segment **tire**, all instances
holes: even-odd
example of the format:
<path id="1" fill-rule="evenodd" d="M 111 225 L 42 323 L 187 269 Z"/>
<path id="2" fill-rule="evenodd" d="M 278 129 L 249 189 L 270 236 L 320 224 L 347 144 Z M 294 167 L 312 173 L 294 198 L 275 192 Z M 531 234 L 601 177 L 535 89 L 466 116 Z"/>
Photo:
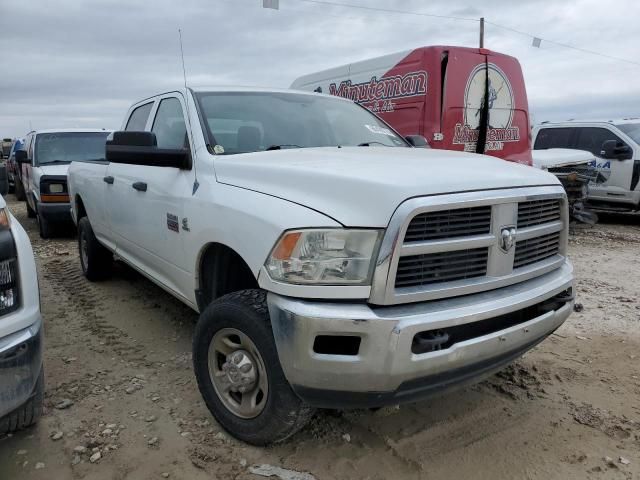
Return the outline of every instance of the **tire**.
<path id="1" fill-rule="evenodd" d="M 40 214 L 38 213 L 36 217 L 37 219 L 40 237 L 44 239 L 49 239 L 52 235 L 52 226 L 51 222 L 46 219 Z"/>
<path id="2" fill-rule="evenodd" d="M 0 419 L 0 436 L 15 432 L 26 428 L 34 424 L 38 420 L 42 413 L 42 408 L 44 396 L 44 373 L 42 368 L 36 384 L 34 395 L 23 405 L 4 417 Z"/>
<path id="3" fill-rule="evenodd" d="M 31 208 L 31 207 L 28 201 L 24 202 L 26 203 L 27 214 L 28 218 L 36 218 L 37 216 L 37 212 Z"/>
<path id="4" fill-rule="evenodd" d="M 24 187 L 21 180 L 20 179 L 16 177 L 15 184 L 15 194 L 17 201 L 21 201 L 25 200 L 26 196 L 25 194 Z"/>
<path id="5" fill-rule="evenodd" d="M 78 246 L 81 265 L 84 276 L 90 281 L 97 281 L 107 278 L 111 273 L 113 262 L 113 254 L 97 240 L 91 226 L 89 219 L 86 216 L 81 218 L 78 224 Z M 85 247 L 86 251 L 83 254 Z"/>
<path id="6" fill-rule="evenodd" d="M 285 377 L 281 367 L 272 331 L 266 301 L 266 292 L 259 290 L 244 290 L 226 295 L 211 303 L 200 316 L 193 337 L 193 363 L 198 386 L 208 408 L 219 424 L 233 436 L 250 444 L 261 446 L 284 441 L 303 427 L 312 417 L 314 409 L 301 401 L 294 393 Z M 209 364 L 210 352 L 218 336 L 229 331 L 237 331 L 248 338 L 257 351 L 257 355 L 250 356 L 266 373 L 266 379 L 259 375 L 256 388 L 260 389 L 263 382 L 267 391 L 259 403 L 263 404 L 261 411 L 252 417 L 241 417 L 227 406 L 229 398 L 218 393 L 210 372 L 211 368 L 219 368 L 220 362 L 224 361 L 222 368 L 227 364 L 236 363 L 239 369 L 243 364 L 229 360 L 238 350 L 228 355 L 225 360 L 214 355 L 213 367 Z M 255 395 L 251 392 L 241 395 Z M 251 352 L 251 349 L 241 351 Z"/>

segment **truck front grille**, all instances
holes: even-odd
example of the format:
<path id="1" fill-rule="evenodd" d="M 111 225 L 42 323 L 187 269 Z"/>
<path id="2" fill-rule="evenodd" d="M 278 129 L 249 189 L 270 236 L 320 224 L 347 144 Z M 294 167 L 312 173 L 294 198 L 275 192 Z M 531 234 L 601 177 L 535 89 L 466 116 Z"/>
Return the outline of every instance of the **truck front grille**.
<path id="1" fill-rule="evenodd" d="M 489 233 L 491 225 L 491 206 L 482 206 L 480 207 L 465 208 L 424 213 L 416 216 L 412 219 L 407 229 L 405 237 L 405 242 L 415 242 L 429 240 L 443 239 L 455 237 Z"/>
<path id="2" fill-rule="evenodd" d="M 383 242 L 372 285 L 371 303 L 385 305 L 435 300 L 477 293 L 526 281 L 559 268 L 565 260 L 567 236 L 567 198 L 560 185 L 491 191 L 467 192 L 411 199 L 402 204 L 395 212 Z"/>
<path id="3" fill-rule="evenodd" d="M 460 280 L 486 275 L 488 254 L 488 248 L 479 248 L 477 249 L 465 250 L 401 257 L 398 266 L 395 287 L 408 287 Z"/>
<path id="4" fill-rule="evenodd" d="M 554 256 L 559 253 L 560 247 L 560 234 L 558 232 L 518 242 L 516 246 L 514 264 L 514 268 L 524 267 L 538 262 Z"/>
<path id="5" fill-rule="evenodd" d="M 534 226 L 560 220 L 561 216 L 559 199 L 546 199 L 544 200 L 538 200 L 525 202 L 518 204 L 518 219 L 517 224 L 518 228 L 522 228 Z"/>

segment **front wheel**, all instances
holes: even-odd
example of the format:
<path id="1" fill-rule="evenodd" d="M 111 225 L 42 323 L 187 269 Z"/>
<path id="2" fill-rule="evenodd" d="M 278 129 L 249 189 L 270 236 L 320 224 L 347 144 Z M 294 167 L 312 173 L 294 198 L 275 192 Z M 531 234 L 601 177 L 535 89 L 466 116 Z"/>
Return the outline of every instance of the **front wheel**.
<path id="1" fill-rule="evenodd" d="M 25 194 L 24 187 L 21 180 L 20 179 L 16 177 L 15 181 L 15 185 L 14 189 L 16 198 L 19 202 L 25 200 L 26 196 Z"/>
<path id="2" fill-rule="evenodd" d="M 313 414 L 313 409 L 301 401 L 292 390 L 282 371 L 271 327 L 266 301 L 266 292 L 259 290 L 245 290 L 224 296 L 210 304 L 201 315 L 193 335 L 193 364 L 199 388 L 207 406 L 215 418 L 226 430 L 239 439 L 254 445 L 265 445 L 282 441 L 294 434 L 308 422 Z"/>
<path id="3" fill-rule="evenodd" d="M 31 207 L 27 199 L 26 204 L 27 214 L 28 218 L 36 218 L 37 214 L 37 212 L 32 208 Z"/>

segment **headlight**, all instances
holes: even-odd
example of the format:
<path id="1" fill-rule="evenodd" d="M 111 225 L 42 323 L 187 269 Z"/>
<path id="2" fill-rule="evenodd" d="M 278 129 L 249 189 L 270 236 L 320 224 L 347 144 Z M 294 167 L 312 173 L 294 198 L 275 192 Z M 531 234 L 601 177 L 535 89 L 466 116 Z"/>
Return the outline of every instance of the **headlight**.
<path id="1" fill-rule="evenodd" d="M 11 224 L 10 223 L 10 215 L 8 210 L 5 206 L 5 208 L 0 209 L 0 230 L 6 230 L 10 229 Z"/>
<path id="2" fill-rule="evenodd" d="M 64 191 L 64 185 L 59 183 L 52 183 L 50 184 L 49 185 L 49 193 L 55 194 L 56 193 L 63 193 Z"/>
<path id="3" fill-rule="evenodd" d="M 277 243 L 266 262 L 267 271 L 273 280 L 295 284 L 332 285 L 365 285 L 370 283 L 374 264 L 372 260 L 377 252 L 381 231 L 377 230 L 360 230 L 332 229 L 330 230 L 299 230 L 286 232 Z"/>

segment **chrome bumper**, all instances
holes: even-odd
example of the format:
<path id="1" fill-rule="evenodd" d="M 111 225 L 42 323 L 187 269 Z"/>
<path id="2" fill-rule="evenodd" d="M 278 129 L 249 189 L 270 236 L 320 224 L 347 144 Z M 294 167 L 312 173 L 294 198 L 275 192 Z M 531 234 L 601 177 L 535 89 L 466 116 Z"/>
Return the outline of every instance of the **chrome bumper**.
<path id="1" fill-rule="evenodd" d="M 42 322 L 40 318 L 31 326 L 0 339 L 0 418 L 8 414 L 28 401 L 33 394 L 42 366 L 43 337 L 42 328 Z"/>
<path id="2" fill-rule="evenodd" d="M 270 293 L 268 297 L 269 310 L 280 361 L 287 380 L 302 398 L 318 406 L 375 406 L 409 400 L 440 387 L 448 387 L 458 383 L 468 383 L 500 368 L 531 348 L 559 327 L 572 312 L 573 300 L 569 299 L 556 309 L 510 327 L 453 344 L 450 348 L 418 354 L 412 353 L 412 343 L 417 333 L 477 322 L 519 311 L 552 299 L 573 286 L 573 267 L 566 261 L 560 268 L 535 279 L 487 292 L 435 301 L 376 308 L 366 304 L 313 302 L 283 297 Z M 329 355 L 314 352 L 314 342 L 317 335 L 347 335 L 361 337 L 361 343 L 357 355 Z"/>

